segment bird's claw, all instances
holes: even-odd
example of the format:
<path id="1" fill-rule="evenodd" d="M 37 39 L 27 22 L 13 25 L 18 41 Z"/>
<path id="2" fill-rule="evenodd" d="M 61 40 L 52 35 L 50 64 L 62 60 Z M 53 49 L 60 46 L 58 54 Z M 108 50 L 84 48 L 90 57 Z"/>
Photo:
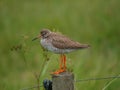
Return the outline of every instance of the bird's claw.
<path id="1" fill-rule="evenodd" d="M 57 75 L 61 73 L 67 71 L 65 69 L 62 69 L 58 70 L 52 73 L 53 74 Z"/>

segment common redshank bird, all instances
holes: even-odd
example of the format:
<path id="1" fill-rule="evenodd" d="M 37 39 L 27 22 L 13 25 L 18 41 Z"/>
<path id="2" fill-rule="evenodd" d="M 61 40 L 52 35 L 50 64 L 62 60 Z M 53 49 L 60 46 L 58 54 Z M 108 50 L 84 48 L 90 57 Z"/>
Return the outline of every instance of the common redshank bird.
<path id="1" fill-rule="evenodd" d="M 40 38 L 40 42 L 43 47 L 49 51 L 53 52 L 57 54 L 60 54 L 60 69 L 52 73 L 55 74 L 59 74 L 66 71 L 67 67 L 66 66 L 66 58 L 65 54 L 73 51 L 81 49 L 87 48 L 90 46 L 87 44 L 82 44 L 78 42 L 72 40 L 66 36 L 63 35 L 59 33 L 53 32 L 48 29 L 43 29 L 41 30 L 39 35 L 33 39 L 33 41 L 39 38 Z"/>

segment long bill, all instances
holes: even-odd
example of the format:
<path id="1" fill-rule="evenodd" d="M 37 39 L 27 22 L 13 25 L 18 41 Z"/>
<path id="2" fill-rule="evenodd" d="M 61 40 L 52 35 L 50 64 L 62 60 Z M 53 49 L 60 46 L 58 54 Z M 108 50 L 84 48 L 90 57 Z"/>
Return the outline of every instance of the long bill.
<path id="1" fill-rule="evenodd" d="M 38 35 L 38 36 L 32 39 L 32 41 L 36 40 L 42 36 L 40 35 Z"/>

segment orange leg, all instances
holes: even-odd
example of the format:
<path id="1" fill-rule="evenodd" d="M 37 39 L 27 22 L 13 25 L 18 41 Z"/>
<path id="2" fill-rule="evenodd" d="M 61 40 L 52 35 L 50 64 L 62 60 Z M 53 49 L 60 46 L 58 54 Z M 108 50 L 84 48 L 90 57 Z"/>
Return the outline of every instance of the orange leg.
<path id="1" fill-rule="evenodd" d="M 64 66 L 63 68 L 66 72 L 66 57 L 67 56 L 63 55 L 63 60 Z"/>
<path id="2" fill-rule="evenodd" d="M 60 59 L 60 69 L 52 73 L 55 74 L 59 74 L 66 71 L 66 56 L 63 54 L 61 54 Z"/>
<path id="3" fill-rule="evenodd" d="M 63 55 L 61 53 L 60 58 L 60 69 L 64 68 L 63 67 Z"/>

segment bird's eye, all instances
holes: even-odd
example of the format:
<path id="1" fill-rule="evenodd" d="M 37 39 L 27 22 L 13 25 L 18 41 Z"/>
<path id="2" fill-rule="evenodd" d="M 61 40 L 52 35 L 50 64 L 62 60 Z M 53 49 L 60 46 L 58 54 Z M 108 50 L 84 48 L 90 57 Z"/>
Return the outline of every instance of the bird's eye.
<path id="1" fill-rule="evenodd" d="M 41 36 L 42 34 L 43 36 L 47 33 L 45 32 L 41 32 Z"/>
<path id="2" fill-rule="evenodd" d="M 47 32 L 43 32 L 43 35 L 47 34 L 45 33 Z"/>

